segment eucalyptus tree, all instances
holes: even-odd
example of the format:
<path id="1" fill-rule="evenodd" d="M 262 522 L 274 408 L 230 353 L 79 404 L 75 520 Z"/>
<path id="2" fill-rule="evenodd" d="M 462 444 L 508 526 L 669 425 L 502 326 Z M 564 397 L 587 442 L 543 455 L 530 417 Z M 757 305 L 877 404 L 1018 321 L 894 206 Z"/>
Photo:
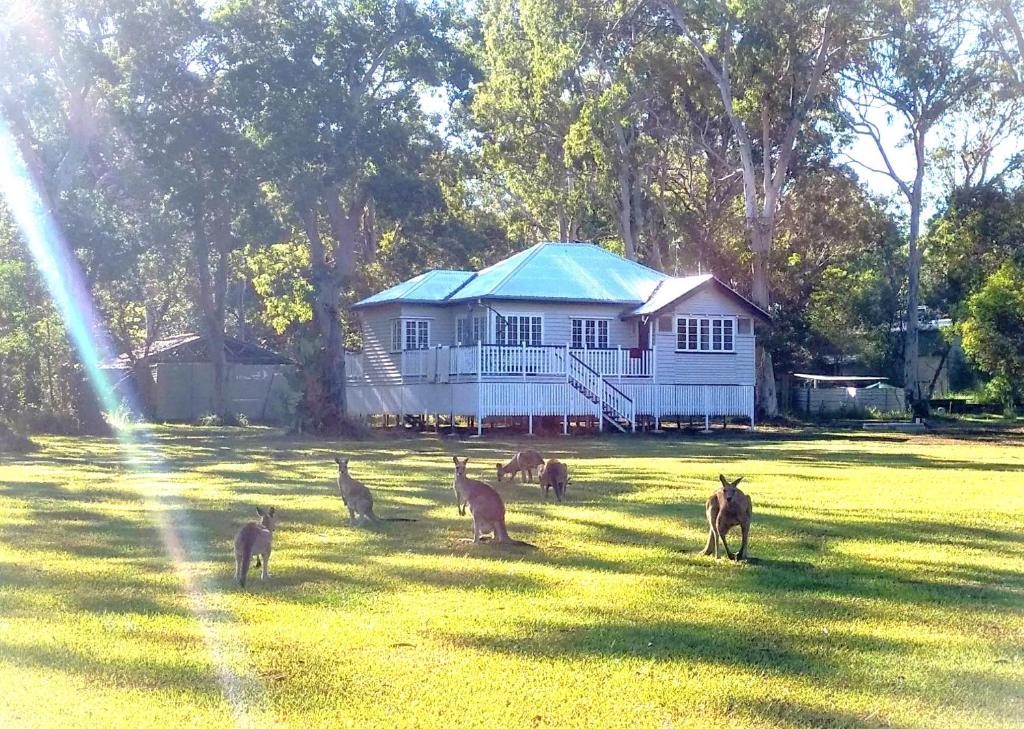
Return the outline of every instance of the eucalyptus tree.
<path id="1" fill-rule="evenodd" d="M 558 17 L 571 18 L 582 24 L 570 34 L 563 25 L 545 27 L 550 43 L 560 42 L 576 49 L 578 116 L 568 129 L 563 146 L 569 163 L 587 177 L 592 208 L 613 218 L 626 258 L 643 260 L 660 271 L 680 261 L 672 261 L 670 220 L 680 186 L 671 191 L 681 167 L 704 167 L 703 150 L 695 153 L 695 139 L 701 137 L 688 112 L 697 105 L 679 89 L 688 85 L 687 57 L 679 53 L 645 4 L 622 2 L 609 3 L 568 0 L 561 5 L 574 9 L 560 12 Z"/>
<path id="2" fill-rule="evenodd" d="M 274 231 L 253 166 L 254 144 L 238 131 L 215 43 L 215 29 L 192 0 L 170 0 L 139 6 L 123 20 L 121 53 L 116 57 L 119 76 L 117 109 L 144 172 L 149 193 L 161 202 L 168 239 L 175 245 L 188 246 L 194 279 L 199 318 L 213 371 L 213 411 L 220 418 L 229 416 L 225 399 L 226 371 L 224 335 L 232 252 L 255 239 L 274 238 Z"/>
<path id="3" fill-rule="evenodd" d="M 4 8 L 0 29 L 0 113 L 27 166 L 50 223 L 61 233 L 52 250 L 64 268 L 81 275 L 81 280 L 103 314 L 121 310 L 119 306 L 104 306 L 128 291 L 121 283 L 133 279 L 142 258 L 167 244 L 151 221 L 153 205 L 139 189 L 142 176 L 127 133 L 118 125 L 114 108 L 120 76 L 114 56 L 130 41 L 129 31 L 134 4 L 123 0 L 43 0 L 37 3 L 15 3 Z M 72 348 L 49 334 L 60 329 L 47 323 L 47 336 L 36 339 L 41 355 L 49 360 L 59 357 L 67 365 L 56 368 L 81 405 L 78 410 L 94 419 L 88 427 L 101 425 L 81 367 L 76 366 Z M 145 304 L 137 296 L 131 303 Z M 139 341 L 125 342 L 128 349 Z"/>
<path id="4" fill-rule="evenodd" d="M 816 112 L 830 107 L 838 96 L 836 71 L 845 65 L 857 24 L 858 5 L 830 0 L 796 0 L 773 3 L 750 1 L 688 5 L 672 0 L 660 0 L 684 42 L 698 55 L 706 76 L 717 90 L 735 140 L 737 163 L 742 174 L 743 204 L 751 256 L 753 301 L 763 308 L 771 310 L 769 269 L 780 201 L 783 197 L 795 152 L 810 128 Z M 771 351 L 759 346 L 757 369 L 758 404 L 767 415 L 775 415 L 778 409 Z"/>
<path id="5" fill-rule="evenodd" d="M 316 369 L 319 394 L 307 391 L 307 415 L 319 428 L 337 425 L 346 409 L 341 299 L 359 263 L 374 246 L 379 198 L 385 193 L 393 199 L 419 186 L 418 171 L 438 146 L 438 136 L 421 104 L 421 93 L 430 88 L 465 88 L 469 71 L 456 47 L 459 26 L 454 17 L 441 6 L 394 0 L 324 1 L 256 0 L 225 5 L 214 16 L 220 35 L 218 55 L 236 123 L 256 148 L 261 178 L 304 239 L 308 251 L 313 320 L 320 344 Z"/>
<path id="6" fill-rule="evenodd" d="M 510 217 L 519 218 L 530 239 L 574 240 L 582 236 L 596 237 L 589 227 L 592 194 L 587 170 L 566 149 L 567 137 L 580 116 L 584 101 L 583 88 L 587 52 L 601 23 L 593 21 L 592 13 L 605 14 L 600 2 L 545 2 L 541 0 L 485 0 L 478 9 L 483 36 L 476 54 L 483 78 L 474 91 L 471 110 L 474 132 L 478 137 L 484 178 L 494 192 L 496 206 L 512 210 Z"/>
<path id="7" fill-rule="evenodd" d="M 1019 87 L 1024 86 L 1024 31 L 1021 26 L 1024 21 L 1024 2 L 1020 0 L 982 0 L 979 6 L 981 12 L 978 16 L 980 29 L 991 42 L 990 49 L 998 63 L 1002 64 L 1002 69 L 1013 83 Z"/>
<path id="8" fill-rule="evenodd" d="M 922 215 L 929 162 L 929 142 L 950 114 L 969 100 L 982 83 L 975 36 L 969 13 L 975 6 L 968 0 L 930 0 L 916 3 L 888 2 L 874 4 L 871 22 L 879 34 L 866 43 L 865 50 L 846 75 L 847 95 L 843 111 L 853 130 L 869 139 L 880 156 L 883 167 L 875 170 L 858 159 L 857 165 L 891 177 L 908 208 L 908 268 L 907 305 L 904 323 L 903 366 L 904 385 L 908 404 L 919 400 L 917 368 L 919 283 L 923 251 L 920 244 Z M 894 157 L 895 150 L 906 145 L 912 150 L 913 160 L 906 175 Z M 896 135 L 884 128 L 889 122 L 896 127 Z"/>

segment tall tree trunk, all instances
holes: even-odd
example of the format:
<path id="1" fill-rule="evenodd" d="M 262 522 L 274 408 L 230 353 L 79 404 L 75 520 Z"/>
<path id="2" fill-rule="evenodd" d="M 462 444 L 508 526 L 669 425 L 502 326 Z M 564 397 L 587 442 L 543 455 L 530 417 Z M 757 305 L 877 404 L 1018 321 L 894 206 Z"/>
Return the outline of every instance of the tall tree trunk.
<path id="1" fill-rule="evenodd" d="M 326 248 L 320 234 L 317 217 L 312 207 L 304 205 L 297 208 L 311 248 L 309 279 L 313 289 L 312 304 L 314 323 L 321 344 L 316 365 L 316 379 L 307 378 L 306 415 L 315 429 L 333 429 L 341 424 L 347 409 L 343 339 L 338 310 L 341 288 L 337 268 L 352 265 L 351 248 L 346 256 L 341 245 L 337 245 L 334 263 L 328 261 Z M 336 236 L 345 236 L 346 222 L 339 203 L 335 202 L 327 206 L 332 230 Z M 345 260 L 339 260 L 337 254 L 340 249 Z M 310 384 L 316 382 L 316 387 L 311 389 Z"/>
<path id="2" fill-rule="evenodd" d="M 200 221 L 196 221 L 193 244 L 198 274 L 200 303 L 203 334 L 212 370 L 212 384 L 211 403 L 213 414 L 223 421 L 228 417 L 225 397 L 227 364 L 226 364 L 223 309 L 227 275 L 227 254 L 223 249 L 219 251 L 216 273 L 212 273 L 211 258 L 212 246 Z"/>
<path id="3" fill-rule="evenodd" d="M 947 342 L 944 348 L 938 364 L 930 381 L 925 399 L 931 400 L 933 398 L 936 386 L 944 368 L 945 368 L 947 360 L 953 346 L 951 342 Z"/>
<path id="4" fill-rule="evenodd" d="M 773 233 L 771 225 L 766 221 L 760 219 L 754 221 L 750 228 L 752 259 L 752 296 L 754 303 L 768 312 L 770 305 L 769 282 L 769 259 Z M 757 401 L 756 405 L 765 417 L 777 417 L 779 410 L 772 354 L 766 346 L 764 341 L 765 331 L 757 339 L 755 362 L 755 384 Z"/>
<path id="5" fill-rule="evenodd" d="M 919 281 L 922 256 L 919 244 L 920 224 L 922 209 L 922 195 L 926 161 L 924 144 L 926 129 L 921 129 L 915 141 L 915 151 L 917 159 L 916 175 L 910 196 L 910 220 L 908 246 L 908 286 L 904 344 L 904 379 L 905 399 L 908 406 L 912 408 L 920 397 L 918 378 L 918 352 L 919 348 L 918 323 Z"/>
<path id="6" fill-rule="evenodd" d="M 628 174 L 625 169 L 620 169 L 618 174 L 619 198 L 618 222 L 623 238 L 625 257 L 631 260 L 636 260 L 636 244 L 634 232 L 632 202 L 632 191 Z"/>

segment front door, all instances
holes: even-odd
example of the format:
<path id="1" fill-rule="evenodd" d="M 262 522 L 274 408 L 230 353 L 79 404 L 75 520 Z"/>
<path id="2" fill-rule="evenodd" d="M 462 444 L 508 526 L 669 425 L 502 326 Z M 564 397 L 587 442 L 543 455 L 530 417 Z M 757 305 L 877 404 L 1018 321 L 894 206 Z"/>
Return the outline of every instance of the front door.
<path id="1" fill-rule="evenodd" d="M 650 349 L 650 341 L 651 319 L 640 319 L 638 322 L 638 348 L 642 350 L 646 350 Z"/>

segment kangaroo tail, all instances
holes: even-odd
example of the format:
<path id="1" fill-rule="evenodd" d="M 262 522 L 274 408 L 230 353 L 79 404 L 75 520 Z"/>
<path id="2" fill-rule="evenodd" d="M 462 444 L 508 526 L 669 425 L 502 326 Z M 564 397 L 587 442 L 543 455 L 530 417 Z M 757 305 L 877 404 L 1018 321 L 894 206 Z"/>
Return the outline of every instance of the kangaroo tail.
<path id="1" fill-rule="evenodd" d="M 246 581 L 252 558 L 252 543 L 247 540 L 242 546 L 242 551 L 240 559 L 240 567 L 238 575 L 238 581 L 240 586 L 244 589 L 246 585 Z"/>
<path id="2" fill-rule="evenodd" d="M 503 518 L 501 522 L 495 525 L 495 541 L 498 543 L 533 548 L 537 548 L 533 545 L 524 541 L 512 539 L 509 535 Z"/>
<path id="3" fill-rule="evenodd" d="M 512 539 L 509 539 L 501 543 L 503 543 L 515 546 L 519 546 L 533 549 L 537 549 L 536 545 L 534 545 L 525 541 Z"/>

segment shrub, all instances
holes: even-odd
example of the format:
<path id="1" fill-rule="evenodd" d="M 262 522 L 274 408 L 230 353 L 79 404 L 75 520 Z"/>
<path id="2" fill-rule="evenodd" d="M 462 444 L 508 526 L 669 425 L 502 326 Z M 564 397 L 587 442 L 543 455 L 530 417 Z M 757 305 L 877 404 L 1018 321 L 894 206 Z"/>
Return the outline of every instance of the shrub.
<path id="1" fill-rule="evenodd" d="M 25 453 L 34 451 L 38 447 L 27 435 L 16 428 L 13 424 L 0 419 L 0 453 Z"/>

